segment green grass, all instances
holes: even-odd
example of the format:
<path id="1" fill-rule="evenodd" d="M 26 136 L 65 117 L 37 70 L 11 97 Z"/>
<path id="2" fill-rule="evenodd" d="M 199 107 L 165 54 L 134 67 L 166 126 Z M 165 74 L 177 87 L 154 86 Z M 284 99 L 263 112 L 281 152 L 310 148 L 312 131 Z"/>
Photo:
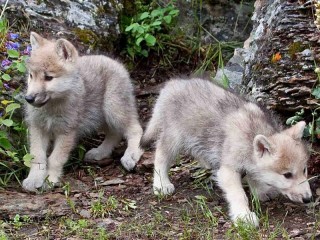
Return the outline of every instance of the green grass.
<path id="1" fill-rule="evenodd" d="M 252 208 L 260 216 L 260 225 L 257 229 L 251 225 L 245 224 L 240 222 L 236 225 L 230 223 L 226 213 L 227 209 L 210 200 L 210 196 L 200 195 L 196 195 L 187 199 L 179 204 L 173 204 L 174 198 L 163 199 L 160 203 L 150 203 L 146 202 L 140 203 L 133 202 L 127 199 L 114 195 L 109 195 L 102 191 L 98 191 L 96 197 L 87 198 L 82 198 L 82 200 L 91 202 L 90 209 L 92 216 L 87 219 L 83 218 L 78 214 L 82 208 L 75 204 L 75 210 L 72 214 L 61 217 L 53 217 L 48 215 L 45 219 L 32 219 L 27 216 L 15 215 L 12 220 L 0 221 L 0 239 L 25 239 L 29 237 L 36 239 L 42 238 L 49 239 L 49 237 L 60 238 L 97 239 L 179 239 L 183 240 L 200 239 L 221 239 L 258 240 L 266 239 L 270 240 L 277 239 L 290 239 L 290 233 L 284 228 L 283 224 L 286 220 L 286 215 L 281 219 L 270 221 L 268 209 L 263 210 L 259 202 L 252 196 Z M 310 210 L 315 218 L 315 224 L 309 235 L 311 239 L 316 239 L 318 229 L 320 225 L 320 210 L 316 207 Z M 111 225 L 101 225 L 104 219 L 108 219 L 112 222 Z M 27 229 L 38 229 L 29 236 Z M 134 207 L 128 209 L 129 205 Z"/>

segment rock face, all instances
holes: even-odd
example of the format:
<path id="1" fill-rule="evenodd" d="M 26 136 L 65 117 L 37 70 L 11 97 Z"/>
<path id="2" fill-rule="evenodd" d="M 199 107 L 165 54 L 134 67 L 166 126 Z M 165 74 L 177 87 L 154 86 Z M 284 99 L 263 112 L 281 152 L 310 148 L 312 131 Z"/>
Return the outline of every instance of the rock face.
<path id="1" fill-rule="evenodd" d="M 259 101 L 262 101 L 270 108 L 283 113 L 291 113 L 302 109 L 312 109 L 316 107 L 318 102 L 311 94 L 312 89 L 318 81 L 317 74 L 313 71 L 319 63 L 320 55 L 320 36 L 318 30 L 314 24 L 314 17 L 312 1 L 294 1 L 272 0 L 257 0 L 255 4 L 255 12 L 253 18 L 253 29 L 250 38 L 246 41 L 241 55 L 245 63 L 243 80 L 242 84 L 246 87 L 246 91 Z"/>
<path id="2" fill-rule="evenodd" d="M 58 35 L 66 37 L 71 40 L 77 40 L 93 48 L 100 44 L 101 45 L 105 44 L 106 50 L 111 50 L 115 41 L 120 34 L 118 22 L 118 11 L 122 9 L 122 5 L 121 0 L 112 1 L 106 0 L 102 1 L 96 0 L 70 0 L 66 1 L 54 0 L 50 1 L 44 0 L 10 0 L 6 11 L 7 17 L 12 18 L 19 23 L 23 23 L 29 25 L 31 31 L 36 31 L 48 33 L 52 36 Z M 3 7 L 5 1 L 1 0 L 1 4 Z"/>
<path id="3" fill-rule="evenodd" d="M 113 52 L 114 47 L 119 41 L 120 34 L 119 17 L 122 14 L 127 15 L 130 10 L 134 5 L 131 1 L 125 0 L 16 0 L 9 0 L 6 12 L 8 17 L 13 19 L 9 22 L 15 22 L 29 27 L 31 31 L 37 31 L 48 35 L 44 37 L 65 37 L 74 42 L 78 42 L 90 46 L 90 49 L 97 49 L 104 51 Z M 176 4 L 180 11 L 178 26 L 188 33 L 188 35 L 197 36 L 198 32 L 202 31 L 202 44 L 218 41 L 236 41 L 243 42 L 249 35 L 252 28 L 251 18 L 254 0 L 245 1 L 233 0 L 232 1 L 222 0 L 214 1 L 208 0 L 201 3 L 190 1 L 178 0 Z M 0 0 L 0 6 L 3 6 L 6 1 Z"/>
<path id="4" fill-rule="evenodd" d="M 178 24 L 189 34 L 186 35 L 197 36 L 198 32 L 202 31 L 204 36 L 202 40 L 203 43 L 213 42 L 217 40 L 222 41 L 238 41 L 242 42 L 248 38 L 252 28 L 252 22 L 250 19 L 252 15 L 254 0 L 243 1 L 231 0 L 220 0 L 192 1 L 180 0 L 176 2 L 180 12 Z"/>

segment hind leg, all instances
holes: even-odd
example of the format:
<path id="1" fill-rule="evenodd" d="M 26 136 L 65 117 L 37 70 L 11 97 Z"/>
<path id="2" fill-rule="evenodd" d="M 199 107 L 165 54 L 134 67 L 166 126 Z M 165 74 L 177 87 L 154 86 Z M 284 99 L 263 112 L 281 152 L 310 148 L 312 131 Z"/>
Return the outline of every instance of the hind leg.
<path id="1" fill-rule="evenodd" d="M 105 131 L 105 138 L 103 142 L 96 148 L 93 148 L 86 153 L 85 156 L 85 160 L 95 160 L 97 161 L 110 157 L 111 154 L 114 148 L 118 145 L 121 140 L 122 137 L 121 134 L 113 130 L 108 129 L 108 130 Z"/>
<path id="2" fill-rule="evenodd" d="M 163 194 L 168 195 L 166 194 L 170 194 L 174 192 L 174 185 L 170 182 L 168 172 L 170 167 L 176 156 L 176 153 L 167 147 L 165 146 L 167 146 L 163 140 L 161 137 L 157 143 L 155 155 L 154 170 L 153 190 L 155 195 Z"/>
<path id="3" fill-rule="evenodd" d="M 140 147 L 140 140 L 142 136 L 143 131 L 137 119 L 136 121 L 132 121 L 130 125 L 125 129 L 125 134 L 124 132 L 125 137 L 127 140 L 127 148 L 121 160 L 122 165 L 128 170 L 132 170 L 135 166 L 136 164 L 139 160 L 143 153 L 143 151 Z"/>

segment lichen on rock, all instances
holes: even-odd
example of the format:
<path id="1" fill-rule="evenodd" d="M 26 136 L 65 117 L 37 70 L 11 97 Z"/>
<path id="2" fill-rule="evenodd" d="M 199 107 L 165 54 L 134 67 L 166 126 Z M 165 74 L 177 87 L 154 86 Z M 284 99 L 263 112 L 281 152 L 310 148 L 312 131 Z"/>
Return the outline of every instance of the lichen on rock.
<path id="1" fill-rule="evenodd" d="M 255 4 L 255 12 L 253 16 L 253 29 L 249 38 L 244 44 L 244 48 L 240 51 L 244 66 L 242 73 L 242 80 L 241 85 L 247 93 L 257 100 L 263 102 L 267 107 L 277 111 L 282 112 L 282 114 L 295 112 L 301 109 L 313 109 L 319 105 L 318 100 L 314 98 L 311 94 L 313 88 L 318 81 L 318 76 L 314 71 L 320 60 L 320 38 L 318 30 L 314 24 L 313 5 L 308 1 L 304 3 L 300 1 L 262 0 L 257 0 Z"/>
<path id="2" fill-rule="evenodd" d="M 97 42 L 101 40 L 108 42 L 108 46 L 102 50 L 109 51 L 113 50 L 113 42 L 120 34 L 118 22 L 118 15 L 122 8 L 122 4 L 121 0 L 105 0 L 101 1 L 95 0 L 70 0 L 66 1 L 54 0 L 50 1 L 46 0 L 10 0 L 6 12 L 7 18 L 12 18 L 11 21 L 12 22 L 19 18 L 23 18 L 22 22 L 29 25 L 31 31 L 36 31 L 48 33 L 49 36 L 56 35 L 67 38 L 73 41 L 80 40 L 78 44 L 88 44 L 92 47 L 94 41 L 97 46 Z M 79 30 L 72 31 L 77 28 Z M 77 38 L 81 35 L 80 39 Z"/>

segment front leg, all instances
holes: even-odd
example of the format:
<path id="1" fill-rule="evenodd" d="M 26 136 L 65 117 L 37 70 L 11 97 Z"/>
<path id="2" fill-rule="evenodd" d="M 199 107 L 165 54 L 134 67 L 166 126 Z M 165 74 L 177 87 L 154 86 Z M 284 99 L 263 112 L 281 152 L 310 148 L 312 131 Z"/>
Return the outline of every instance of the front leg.
<path id="1" fill-rule="evenodd" d="M 128 145 L 126 150 L 122 158 L 121 157 L 121 162 L 124 168 L 129 171 L 133 169 L 138 161 L 139 161 L 143 153 L 143 151 L 140 147 L 139 145 L 140 141 L 143 131 L 139 123 L 135 118 L 134 120 L 132 120 L 130 124 L 125 131 L 125 137 L 127 140 Z"/>
<path id="2" fill-rule="evenodd" d="M 258 218 L 255 213 L 250 211 L 247 197 L 242 186 L 241 179 L 241 174 L 237 172 L 233 169 L 231 167 L 222 165 L 217 172 L 217 180 L 218 184 L 221 188 L 225 194 L 226 199 L 229 204 L 230 218 L 231 216 L 232 221 L 236 223 L 239 220 L 250 223 L 258 227 L 259 223 Z"/>
<path id="3" fill-rule="evenodd" d="M 49 143 L 49 138 L 48 134 L 44 132 L 40 129 L 34 126 L 29 127 L 30 141 L 30 154 L 34 157 L 31 163 L 30 170 L 27 178 L 22 183 L 23 188 L 29 191 L 35 191 L 42 186 L 47 175 L 47 156 L 46 156 Z"/>
<path id="4" fill-rule="evenodd" d="M 58 183 L 62 174 L 63 167 L 66 162 L 67 162 L 69 155 L 73 148 L 75 144 L 76 140 L 76 131 L 72 131 L 66 134 L 57 135 L 54 142 L 54 147 L 52 152 L 48 159 L 48 178 L 49 182 L 55 185 Z"/>

